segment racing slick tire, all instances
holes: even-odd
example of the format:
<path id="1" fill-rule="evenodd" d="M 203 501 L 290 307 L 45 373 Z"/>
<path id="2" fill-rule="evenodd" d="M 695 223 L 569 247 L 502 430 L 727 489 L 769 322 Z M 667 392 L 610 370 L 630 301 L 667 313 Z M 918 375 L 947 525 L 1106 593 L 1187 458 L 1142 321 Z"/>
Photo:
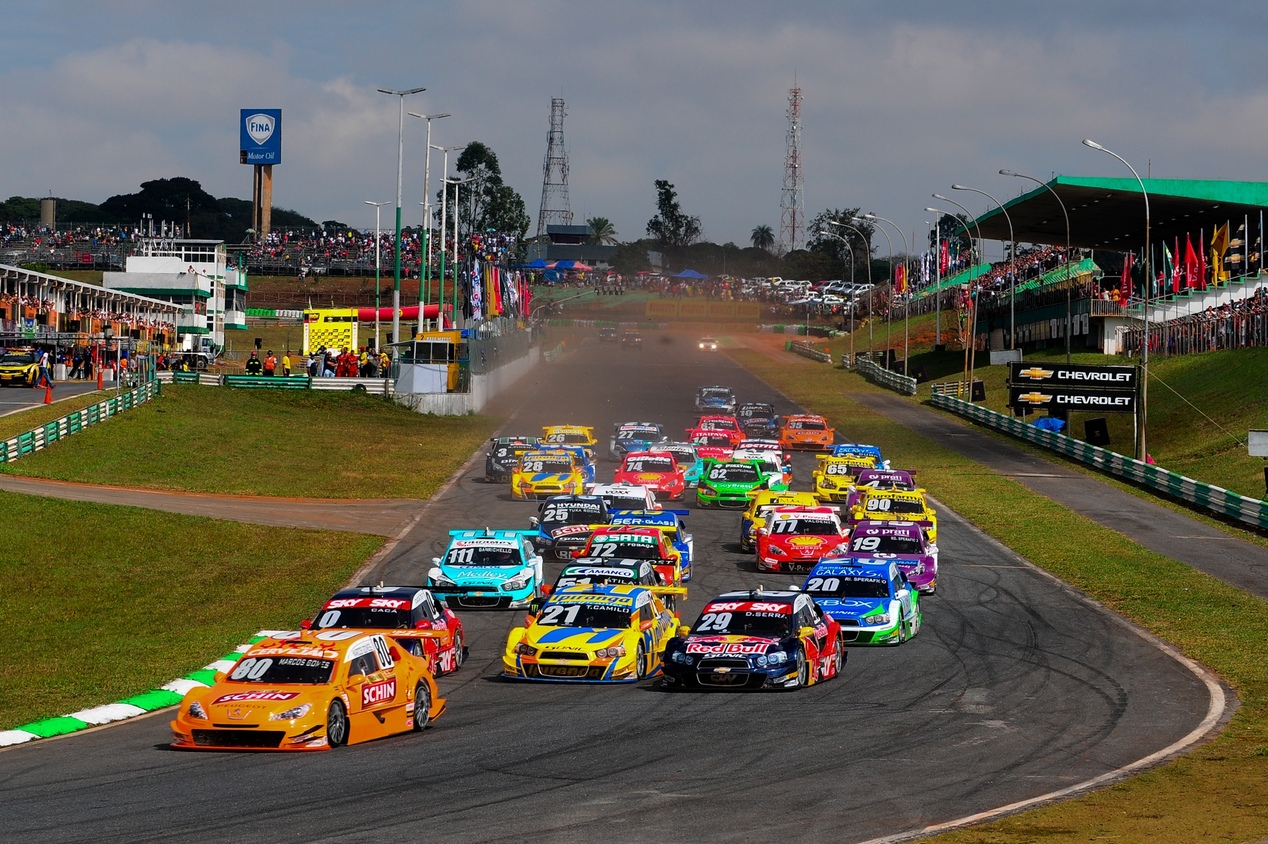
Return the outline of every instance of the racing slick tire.
<path id="1" fill-rule="evenodd" d="M 798 683 L 794 688 L 802 688 L 810 686 L 811 671 L 811 667 L 806 657 L 804 650 L 798 648 L 796 660 L 797 666 L 797 675 Z"/>
<path id="2" fill-rule="evenodd" d="M 833 661 L 833 677 L 840 677 L 843 672 L 846 660 L 846 653 L 845 644 L 842 637 L 838 636 L 836 643 L 836 650 Z"/>
<path id="3" fill-rule="evenodd" d="M 649 676 L 652 672 L 648 664 L 647 652 L 644 643 L 639 641 L 636 652 L 636 675 L 637 679 L 641 680 Z"/>
<path id="4" fill-rule="evenodd" d="M 455 636 L 455 641 L 454 671 L 458 670 L 466 660 L 466 654 L 465 643 L 461 631 Z"/>
<path id="5" fill-rule="evenodd" d="M 414 731 L 421 731 L 427 728 L 430 722 L 430 710 L 431 698 L 430 689 L 425 680 L 420 679 L 416 684 L 414 696 L 414 716 L 413 727 Z"/>
<path id="6" fill-rule="evenodd" d="M 346 709 L 341 700 L 336 699 L 332 702 L 328 711 L 326 732 L 329 746 L 333 749 L 347 744 L 349 735 L 349 721 Z"/>

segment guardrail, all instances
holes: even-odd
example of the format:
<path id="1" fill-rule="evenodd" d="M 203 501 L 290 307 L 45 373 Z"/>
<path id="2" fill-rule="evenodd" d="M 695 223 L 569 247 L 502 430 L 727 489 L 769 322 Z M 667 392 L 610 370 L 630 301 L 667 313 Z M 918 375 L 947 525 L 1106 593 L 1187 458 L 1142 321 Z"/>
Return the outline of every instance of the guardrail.
<path id="1" fill-rule="evenodd" d="M 945 409 L 979 423 L 1044 447 L 1120 478 L 1140 484 L 1152 490 L 1184 501 L 1198 508 L 1245 523 L 1260 529 L 1268 529 L 1268 501 L 1251 498 L 1170 471 L 1056 432 L 1046 431 L 1000 413 L 948 396 L 935 394 L 930 401 L 934 406 Z"/>
<path id="2" fill-rule="evenodd" d="M 790 341 L 788 345 L 789 351 L 804 357 L 821 362 L 832 363 L 831 353 L 816 348 L 808 343 L 796 341 Z"/>
<path id="3" fill-rule="evenodd" d="M 563 353 L 564 347 L 563 343 L 559 343 L 553 348 L 543 352 L 543 357 L 546 362 L 553 363 Z"/>
<path id="4" fill-rule="evenodd" d="M 138 406 L 160 394 L 161 388 L 159 382 L 152 381 L 67 415 L 0 443 L 0 463 L 9 463 L 47 447 L 52 443 L 78 433 L 86 428 L 104 421 L 120 413 Z"/>
<path id="5" fill-rule="evenodd" d="M 215 374 L 160 371 L 157 380 L 162 383 L 193 384 L 207 386 L 260 389 L 304 389 L 324 391 L 349 391 L 361 388 L 372 395 L 393 396 L 395 379 L 352 377 L 313 378 L 299 375 L 279 376 L 219 375 Z"/>
<path id="6" fill-rule="evenodd" d="M 896 373 L 882 367 L 871 360 L 860 356 L 857 361 L 857 371 L 869 380 L 880 385 L 907 395 L 917 395 L 917 379 Z"/>

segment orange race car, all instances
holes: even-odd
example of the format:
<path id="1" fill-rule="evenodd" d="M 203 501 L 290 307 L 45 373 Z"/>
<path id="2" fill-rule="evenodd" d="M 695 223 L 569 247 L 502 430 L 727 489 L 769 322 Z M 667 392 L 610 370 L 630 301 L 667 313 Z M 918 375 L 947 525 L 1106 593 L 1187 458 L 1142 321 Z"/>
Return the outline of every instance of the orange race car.
<path id="1" fill-rule="evenodd" d="M 829 426 L 825 418 L 817 415 L 789 415 L 782 418 L 780 426 L 780 446 L 789 450 L 830 450 L 835 437 L 835 430 Z"/>
<path id="2" fill-rule="evenodd" d="M 187 692 L 172 723 L 173 747 L 192 749 L 325 750 L 345 744 L 364 742 L 396 733 L 423 729 L 447 708 L 424 658 L 407 653 L 381 633 L 349 629 L 329 629 L 318 631 L 279 632 L 253 645 L 227 673 L 217 673 L 213 686 L 196 688 Z"/>

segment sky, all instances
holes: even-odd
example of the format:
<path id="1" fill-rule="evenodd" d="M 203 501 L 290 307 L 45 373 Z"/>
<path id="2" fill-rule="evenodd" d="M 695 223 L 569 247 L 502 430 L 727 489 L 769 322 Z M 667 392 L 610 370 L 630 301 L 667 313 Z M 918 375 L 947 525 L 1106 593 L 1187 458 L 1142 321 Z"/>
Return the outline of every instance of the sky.
<path id="1" fill-rule="evenodd" d="M 655 179 L 673 182 L 684 212 L 700 217 L 705 239 L 747 245 L 755 225 L 780 230 L 789 88 L 801 88 L 804 206 L 808 218 L 827 208 L 858 207 L 895 221 L 894 250 L 907 238 L 923 239 L 933 217 L 924 207 L 956 208 L 931 198 L 959 182 L 1006 201 L 1035 185 L 997 174 L 1001 167 L 1032 175 L 1130 176 L 1117 160 L 1079 144 L 1091 137 L 1155 178 L 1264 180 L 1268 139 L 1268 3 L 1238 0 L 1223 3 L 993 0 L 979 2 L 675 0 L 465 0 L 461 2 L 164 0 L 49 1 L 8 6 L 0 36 L 0 155 L 5 162 L 0 195 L 102 201 L 156 178 L 189 177 L 214 196 L 250 199 L 252 168 L 238 163 L 240 108 L 282 108 L 283 160 L 274 169 L 274 206 L 373 229 L 372 200 L 396 203 L 398 100 L 375 89 L 427 87 L 406 101 L 407 111 L 453 114 L 432 124 L 436 146 L 482 141 L 498 155 L 505 180 L 522 194 L 536 230 L 552 96 L 565 99 L 571 209 L 578 224 L 592 216 L 608 217 L 622 240 L 639 238 L 655 211 Z M 424 122 L 405 117 L 403 206 L 406 225 L 422 221 Z M 994 207 L 984 196 L 960 192 L 951 196 L 977 215 Z M 441 158 L 432 154 L 432 194 L 437 190 Z"/>

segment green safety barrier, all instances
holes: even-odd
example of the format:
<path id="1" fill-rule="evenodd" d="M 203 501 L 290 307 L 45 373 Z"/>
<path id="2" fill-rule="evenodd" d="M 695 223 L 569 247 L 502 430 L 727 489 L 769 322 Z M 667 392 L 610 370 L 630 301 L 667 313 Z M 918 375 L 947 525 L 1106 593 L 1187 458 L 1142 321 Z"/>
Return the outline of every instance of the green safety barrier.
<path id="1" fill-rule="evenodd" d="M 857 362 L 857 371 L 872 382 L 907 395 L 915 395 L 917 391 L 917 384 L 916 379 L 893 372 L 880 366 L 870 359 L 860 357 Z"/>
<path id="2" fill-rule="evenodd" d="M 172 373 L 173 383 L 185 383 L 200 384 L 200 375 L 195 372 L 182 372 L 178 371 Z"/>
<path id="3" fill-rule="evenodd" d="M 123 393 L 119 397 L 96 403 L 83 410 L 76 411 L 5 441 L 0 442 L 0 463 L 11 462 L 107 419 L 123 410 L 135 408 L 160 394 L 161 388 L 157 380 Z"/>
<path id="4" fill-rule="evenodd" d="M 948 395 L 932 395 L 931 402 L 934 406 L 945 409 L 976 422 L 1039 445 L 1113 475 L 1139 484 L 1221 516 L 1225 516 L 1261 529 L 1268 528 L 1268 501 L 1243 496 L 1214 485 L 1208 484 L 1056 432 L 1043 430 L 1014 418 Z"/>
<path id="5" fill-rule="evenodd" d="M 225 387 L 236 388 L 267 389 L 310 389 L 312 378 L 297 376 L 286 377 L 282 376 L 225 375 L 223 378 Z"/>

